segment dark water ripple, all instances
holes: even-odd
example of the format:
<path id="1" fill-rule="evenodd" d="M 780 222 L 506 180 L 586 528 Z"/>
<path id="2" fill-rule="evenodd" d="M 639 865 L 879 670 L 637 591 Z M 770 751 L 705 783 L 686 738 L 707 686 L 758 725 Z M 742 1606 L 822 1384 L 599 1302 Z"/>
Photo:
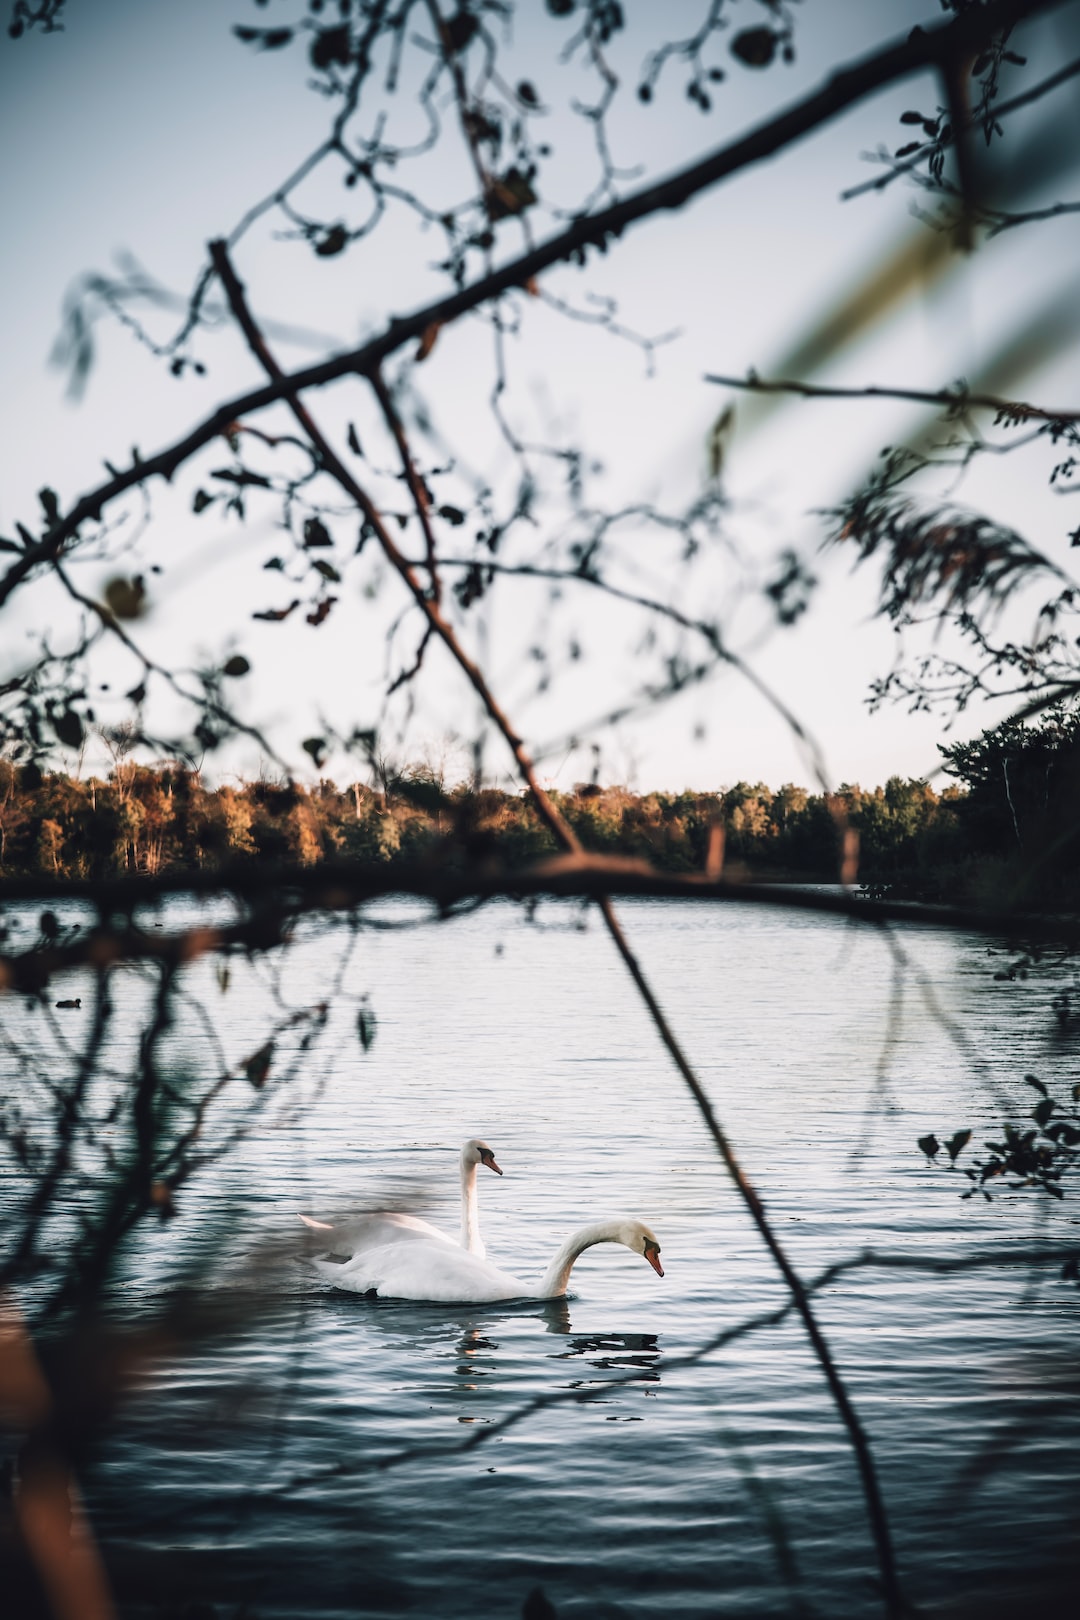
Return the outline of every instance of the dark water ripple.
<path id="1" fill-rule="evenodd" d="M 165 1369 L 130 1404 L 83 1484 L 127 1614 L 153 1615 L 199 1600 L 270 1616 L 515 1615 L 539 1583 L 561 1616 L 861 1615 L 879 1612 L 872 1553 L 850 1450 L 798 1325 L 786 1320 L 693 1365 L 678 1364 L 719 1331 L 784 1303 L 783 1295 L 601 933 L 527 928 L 507 906 L 437 929 L 363 940 L 351 973 L 379 1014 L 378 1042 L 365 1057 L 344 1020 L 320 1058 L 324 1094 L 293 1128 L 263 1135 L 145 1246 L 127 1293 L 132 1314 L 151 1309 L 180 1261 L 210 1258 L 219 1283 L 252 1292 L 252 1329 Z M 707 915 L 701 908 L 646 902 L 624 908 L 633 940 L 795 1259 L 807 1275 L 866 1247 L 918 1257 L 1076 1241 L 1075 1206 L 959 1203 L 957 1181 L 927 1168 L 914 1146 L 922 1132 L 994 1122 L 1002 1095 L 1023 1109 L 1023 1073 L 1057 1079 L 1048 1021 L 1051 981 L 996 985 L 983 944 L 912 934 L 905 945 L 969 1045 L 957 1046 L 913 983 L 881 1075 L 893 966 L 884 944 L 810 917 Z M 1075 1353 L 1080 1297 L 1049 1268 L 939 1276 L 908 1270 L 852 1272 L 822 1291 L 819 1314 L 874 1443 L 907 1591 L 933 1614 L 1023 1614 L 1018 1592 L 1048 1615 L 1073 1587 L 1080 1401 Z M 629 1212 L 648 1220 L 663 1241 L 664 1282 L 622 1249 L 594 1249 L 575 1270 L 575 1296 L 561 1304 L 445 1307 L 371 1301 L 324 1291 L 288 1255 L 262 1265 L 260 1243 L 293 1237 L 296 1209 L 336 1210 L 404 1188 L 438 1224 L 457 1230 L 456 1147 L 474 1132 L 491 1141 L 507 1174 L 479 1188 L 488 1253 L 518 1275 L 538 1277 L 561 1237 L 585 1220 Z M 227 995 L 193 969 L 235 1061 L 258 1040 L 269 994 L 260 978 L 238 974 Z M 292 1000 L 317 997 L 339 945 L 325 938 L 300 947 L 288 975 Z M 561 1397 L 507 1432 L 486 1433 L 524 1401 Z M 195 1022 L 176 1031 L 177 1057 L 200 1061 Z M 392 1462 L 411 1447 L 435 1454 Z"/>

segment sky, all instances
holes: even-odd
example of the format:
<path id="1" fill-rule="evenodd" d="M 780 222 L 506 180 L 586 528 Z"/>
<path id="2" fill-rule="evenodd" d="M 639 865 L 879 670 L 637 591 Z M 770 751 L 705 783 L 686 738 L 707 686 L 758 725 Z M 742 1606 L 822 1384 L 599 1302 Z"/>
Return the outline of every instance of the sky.
<path id="1" fill-rule="evenodd" d="M 1072 217 L 1001 235 L 970 257 L 934 254 L 934 236 L 912 216 L 922 198 L 902 184 L 846 203 L 838 193 L 872 174 L 865 154 L 899 141 L 906 107 L 933 108 L 937 91 L 927 78 L 879 94 L 776 159 L 626 233 L 602 261 L 550 271 L 543 289 L 590 312 L 589 297 L 617 299 L 620 322 L 642 335 L 679 334 L 657 348 L 651 377 L 641 347 L 531 302 L 508 346 L 506 412 L 519 434 L 587 445 L 595 498 L 614 508 L 648 501 L 680 509 L 706 489 L 708 431 L 731 397 L 707 375 L 783 375 L 801 340 L 914 239 L 930 241 L 927 273 L 853 341 L 835 347 L 815 380 L 937 389 L 962 376 L 1065 407 L 1075 402 L 1069 314 L 1044 352 L 1027 337 L 1008 376 L 1000 352 L 1037 310 L 1069 297 L 1078 226 Z M 226 324 L 198 339 L 206 376 L 175 379 L 116 322 L 97 323 L 95 365 L 79 400 L 51 358 L 65 298 L 77 278 L 132 254 L 161 284 L 186 294 L 214 236 L 225 233 L 318 143 L 329 117 L 297 50 L 254 52 L 231 36 L 231 24 L 282 25 L 305 8 L 242 0 L 69 0 L 63 33 L 0 39 L 1 208 L 6 241 L 1 349 L 0 534 L 35 520 L 38 488 L 49 484 L 65 506 L 101 479 L 103 464 L 166 445 L 227 395 L 261 380 L 255 364 Z M 943 716 L 867 710 L 867 688 L 897 654 L 893 630 L 874 615 L 875 579 L 838 550 L 822 553 L 820 512 L 859 484 L 882 446 L 919 431 L 918 407 L 864 402 L 757 409 L 742 398 L 725 452 L 723 537 L 687 574 L 671 542 L 628 529 L 613 565 L 626 588 L 669 594 L 687 613 L 718 613 L 730 643 L 818 739 L 832 783 L 926 775 L 937 767 L 939 742 L 975 733 L 998 716 L 973 708 L 946 734 Z M 154 486 L 150 524 L 130 508 L 124 567 L 160 567 L 140 635 L 159 657 L 197 666 L 242 650 L 253 668 L 236 699 L 300 772 L 304 736 L 379 721 L 385 677 L 409 663 L 418 630 L 371 558 L 350 569 L 326 624 L 266 624 L 250 614 L 288 600 L 288 582 L 260 567 L 283 543 L 270 509 L 244 526 L 190 513 L 191 494 L 224 459 L 215 446 L 170 490 Z M 649 670 L 642 623 L 580 587 L 552 603 L 546 590 L 510 582 L 466 622 L 464 634 L 556 787 L 591 774 L 593 757 L 574 737 L 598 738 L 601 779 L 671 790 L 811 779 L 810 763 L 784 719 L 732 670 L 651 713 L 592 728 Z M 704 152 L 808 91 L 834 67 L 938 14 L 897 0 L 810 0 L 795 8 L 797 60 L 762 73 L 741 67 L 721 38 L 710 57 L 726 71 L 707 116 L 686 100 L 677 71 L 667 72 L 649 109 L 628 95 L 610 124 L 623 192 Z M 276 342 L 284 363 L 299 364 L 370 334 L 440 292 L 435 234 L 393 210 L 375 234 L 338 258 L 322 259 L 267 217 L 238 245 L 236 261 L 258 314 L 294 329 Z M 445 332 L 413 382 L 435 429 L 428 445 L 456 461 L 438 486 L 441 500 L 463 502 L 477 480 L 507 498 L 518 469 L 492 424 L 492 334 L 475 318 Z M 567 32 L 538 4 L 524 8 L 507 64 L 539 87 L 554 148 L 549 194 L 573 205 L 590 171 L 589 130 L 564 105 L 590 88 L 578 65 L 557 62 Z M 438 650 L 385 724 L 399 756 L 459 763 L 478 722 L 475 700 Z M 1043 464 L 1002 456 L 959 491 L 1050 549 L 1063 545 L 1061 507 L 1045 493 Z M 38 634 L 70 634 L 68 607 L 47 581 L 7 608 L 0 630 L 0 680 L 23 661 Z M 818 581 L 809 612 L 791 629 L 769 627 L 758 592 L 786 549 L 802 555 Z M 353 420 L 374 464 L 391 465 L 370 400 L 355 379 L 312 400 L 338 443 Z M 1075 53 L 1074 21 L 1054 16 L 1025 35 L 1025 48 L 1049 66 Z M 651 7 L 631 4 L 610 61 L 631 84 Z M 436 155 L 423 168 L 425 195 L 454 199 L 464 188 L 460 155 Z M 333 219 L 361 206 L 332 174 L 316 177 L 303 200 Z M 554 650 L 583 646 L 542 692 L 530 649 L 544 638 Z M 664 9 L 672 35 L 692 32 L 706 6 L 678 0 Z M 99 593 L 113 565 L 92 556 L 79 566 L 82 588 Z M 401 137 L 424 128 L 406 83 L 397 103 Z M 557 498 L 528 542 L 537 556 L 561 525 Z M 238 749 L 214 762 L 218 772 L 257 770 L 257 751 Z M 730 8 L 734 27 L 761 21 L 762 8 L 744 0 Z M 494 742 L 484 752 L 488 775 L 508 780 Z M 115 691 L 127 677 L 106 658 L 99 671 Z M 1068 86 L 1059 108 L 1075 119 L 1078 91 Z M 332 755 L 327 768 L 346 781 L 354 767 Z"/>

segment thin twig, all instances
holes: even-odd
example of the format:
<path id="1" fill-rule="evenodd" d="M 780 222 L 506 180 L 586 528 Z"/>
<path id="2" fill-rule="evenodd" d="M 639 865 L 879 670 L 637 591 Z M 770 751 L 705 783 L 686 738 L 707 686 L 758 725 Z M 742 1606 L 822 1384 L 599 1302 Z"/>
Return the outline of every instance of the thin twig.
<path id="1" fill-rule="evenodd" d="M 1080 58 L 1077 58 L 1027 90 L 992 108 L 992 116 L 997 120 L 1033 103 L 1080 73 Z M 946 148 L 958 133 L 954 128 L 948 139 L 926 144 L 919 152 L 906 161 L 896 163 L 884 174 L 851 187 L 840 194 L 840 201 L 852 200 L 871 191 L 881 191 L 898 178 L 916 170 L 937 143 Z M 976 114 L 971 123 L 972 128 L 979 127 L 984 114 Z"/>
<path id="2" fill-rule="evenodd" d="M 426 551 L 426 566 L 430 579 L 431 592 L 436 604 L 441 601 L 441 584 L 438 573 L 437 546 L 431 519 L 431 505 L 424 482 L 416 468 L 401 419 L 380 370 L 376 368 L 370 379 L 385 419 L 397 446 L 404 474 L 424 536 Z"/>
<path id="3" fill-rule="evenodd" d="M 870 385 L 859 387 L 835 387 L 785 379 L 765 379 L 750 371 L 744 378 L 708 373 L 703 380 L 709 383 L 755 393 L 789 393 L 812 399 L 889 399 L 941 406 L 958 413 L 970 408 L 990 409 L 1014 421 L 1033 420 L 1052 422 L 1080 422 L 1080 409 L 1054 410 L 989 394 L 972 393 L 962 389 L 947 389 L 932 391 Z"/>

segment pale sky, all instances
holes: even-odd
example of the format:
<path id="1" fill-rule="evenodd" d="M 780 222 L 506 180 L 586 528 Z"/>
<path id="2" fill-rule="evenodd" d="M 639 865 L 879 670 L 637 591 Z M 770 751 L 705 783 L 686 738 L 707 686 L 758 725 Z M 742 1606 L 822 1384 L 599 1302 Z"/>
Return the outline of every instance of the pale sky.
<path id="1" fill-rule="evenodd" d="M 128 251 L 164 285 L 186 294 L 211 237 L 224 233 L 316 145 L 330 117 L 296 50 L 255 53 L 230 37 L 233 22 L 268 26 L 293 19 L 283 0 L 258 8 L 243 0 L 70 0 L 64 33 L 0 41 L 1 214 L 6 242 L 0 445 L 0 534 L 38 517 L 37 489 L 49 483 L 65 507 L 102 478 L 102 463 L 154 452 L 260 373 L 231 332 L 206 335 L 197 348 L 209 375 L 176 381 L 114 324 L 99 322 L 97 360 L 83 399 L 74 403 L 49 358 L 67 288 L 81 272 L 110 269 Z M 908 238 L 916 194 L 902 185 L 843 204 L 838 192 L 871 174 L 863 154 L 904 138 L 899 112 L 936 105 L 928 79 L 881 94 L 785 154 L 627 233 L 602 260 L 549 272 L 543 289 L 579 303 L 589 294 L 618 299 L 620 321 L 642 334 L 681 333 L 658 350 L 651 380 L 638 348 L 528 301 L 520 334 L 509 341 L 507 413 L 522 436 L 580 440 L 604 467 L 593 496 L 613 508 L 646 501 L 682 508 L 705 486 L 707 432 L 727 398 L 704 374 L 774 373 L 800 338 Z M 741 556 L 734 566 L 722 546 L 682 585 L 671 546 L 628 533 L 618 578 L 673 597 L 693 613 L 719 612 L 731 641 L 820 739 L 832 781 L 876 782 L 935 769 L 942 717 L 866 711 L 866 687 L 894 658 L 895 636 L 872 616 L 875 581 L 839 554 L 817 555 L 822 526 L 813 513 L 853 489 L 880 447 L 918 429 L 920 410 L 894 404 L 790 405 L 754 419 L 744 399 L 725 470 L 726 527 Z M 376 720 L 387 629 L 406 603 L 367 561 L 348 572 L 326 624 L 264 624 L 250 613 L 289 601 L 288 581 L 259 567 L 284 544 L 269 508 L 245 527 L 189 512 L 192 491 L 230 457 L 212 446 L 172 492 L 152 486 L 152 521 L 123 566 L 162 565 L 139 636 L 156 656 L 203 663 L 241 649 L 254 666 L 237 698 L 302 773 L 301 741 L 327 720 L 343 728 Z M 936 388 L 989 375 L 1004 339 L 1070 287 L 1078 225 L 1069 217 L 1003 235 L 912 293 L 857 342 L 837 352 L 816 380 Z M 558 745 L 599 717 L 648 672 L 641 625 L 581 586 L 550 608 L 543 589 L 509 584 L 464 632 L 556 786 L 588 774 L 592 756 Z M 832 67 L 941 14 L 897 0 L 811 0 L 796 9 L 797 62 L 758 74 L 738 64 L 721 38 L 711 55 L 726 71 L 707 116 L 688 103 L 674 71 L 646 110 L 631 95 L 610 129 L 618 163 L 643 170 L 618 182 L 623 192 L 711 148 L 815 86 Z M 365 243 L 324 262 L 303 242 L 279 240 L 282 220 L 255 229 L 236 257 L 257 312 L 311 331 L 309 345 L 277 344 L 283 362 L 294 365 L 353 341 L 439 293 L 437 237 L 393 216 Z M 811 781 L 786 725 L 730 671 L 653 715 L 601 730 L 601 777 L 647 788 L 716 788 L 738 780 Z M 458 472 L 438 486 L 452 502 L 470 471 L 504 494 L 514 471 L 486 407 L 492 380 L 490 334 L 475 318 L 446 333 L 414 379 Z M 591 157 L 582 126 L 555 105 L 588 88 L 584 75 L 555 61 L 567 33 L 537 4 L 529 7 L 509 65 L 551 99 L 552 198 L 577 201 Z M 1063 556 L 1061 535 L 1078 520 L 1045 494 L 1046 460 L 1002 457 L 957 492 Z M 399 747 L 407 754 L 446 752 L 446 734 L 473 735 L 476 704 L 445 656 L 430 655 Z M 820 586 L 799 627 L 767 633 L 749 586 L 768 578 L 787 548 L 806 556 Z M 29 634 L 62 635 L 67 607 L 48 583 L 9 608 L 0 635 L 0 681 L 26 656 Z M 392 465 L 363 385 L 353 380 L 309 401 L 340 445 L 350 419 L 378 464 Z M 1009 384 L 1021 398 L 1075 406 L 1068 320 L 1060 343 Z M 1053 16 L 1021 42 L 1046 69 L 1076 54 L 1075 19 Z M 539 696 L 528 649 L 539 634 L 560 651 L 576 636 L 587 653 Z M 305 194 L 311 210 L 346 218 L 361 205 L 329 174 Z M 641 57 L 642 5 L 628 5 L 629 37 L 612 45 L 615 69 L 628 77 Z M 436 158 L 424 173 L 425 193 L 451 202 L 465 190 L 453 161 Z M 706 7 L 683 0 L 664 6 L 672 34 L 692 32 Z M 409 662 L 417 631 L 407 618 L 394 644 L 391 671 Z M 86 591 L 100 591 L 110 568 L 88 560 L 77 576 Z M 996 716 L 983 708 L 963 716 L 954 736 L 978 731 Z M 210 768 L 253 771 L 258 758 L 236 751 Z M 555 507 L 542 510 L 534 550 L 560 525 Z M 731 11 L 736 27 L 762 20 L 763 12 L 745 0 Z M 1077 80 L 1054 105 L 1076 118 Z M 505 770 L 495 742 L 484 757 L 491 775 Z M 257 425 L 275 432 L 287 419 L 269 412 Z M 406 94 L 401 117 L 420 127 Z M 448 531 L 447 551 L 468 550 Z"/>

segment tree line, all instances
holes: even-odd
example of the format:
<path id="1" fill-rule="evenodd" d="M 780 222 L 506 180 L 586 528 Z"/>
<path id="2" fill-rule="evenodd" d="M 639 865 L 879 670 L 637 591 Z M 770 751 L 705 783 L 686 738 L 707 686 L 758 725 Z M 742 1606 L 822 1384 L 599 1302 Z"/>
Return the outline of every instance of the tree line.
<path id="1" fill-rule="evenodd" d="M 938 791 L 925 779 L 893 777 L 874 789 L 844 783 L 834 792 L 742 782 L 718 791 L 634 792 L 625 787 L 583 783 L 551 796 L 588 851 L 643 858 L 665 871 L 702 870 L 717 826 L 723 830 L 724 875 L 832 880 L 837 872 L 838 828 L 857 833 L 859 880 L 917 898 L 985 898 L 1006 888 L 1033 899 L 1077 899 L 1072 808 L 1080 778 L 1080 715 L 1062 711 L 1035 725 L 1016 723 L 941 749 L 946 782 Z M 206 786 L 198 770 L 175 762 L 147 765 L 120 758 L 105 778 L 46 771 L 0 759 L 0 874 L 86 879 L 204 869 L 244 860 L 309 865 L 332 858 L 406 864 L 438 853 L 441 860 L 494 858 L 510 869 L 557 852 L 557 842 L 527 796 L 489 786 L 447 786 L 440 771 L 422 764 L 384 775 L 378 786 L 321 780 L 313 788 L 285 779 Z"/>
<path id="2" fill-rule="evenodd" d="M 447 787 L 428 766 L 409 767 L 377 789 L 357 782 L 343 789 L 326 778 L 310 789 L 296 782 L 264 780 L 207 787 L 198 772 L 177 764 L 116 766 L 105 779 L 25 770 L 0 760 L 0 871 L 8 876 L 41 873 L 79 880 L 210 867 L 243 859 L 310 865 L 329 858 L 405 864 L 440 851 L 456 858 L 493 856 L 512 868 L 557 852 L 556 842 L 527 797 L 492 787 Z M 882 789 L 845 785 L 835 793 L 813 793 L 790 783 L 778 789 L 742 782 L 720 792 L 636 793 L 624 787 L 583 783 L 554 796 L 587 850 L 645 858 L 666 871 L 690 871 L 704 867 L 714 826 L 723 827 L 726 875 L 770 874 L 828 878 L 835 876 L 838 817 L 859 831 L 862 876 L 880 881 L 941 866 L 960 854 L 960 792 L 953 786 L 939 794 L 925 782 L 892 777 Z"/>
<path id="3" fill-rule="evenodd" d="M 556 853 L 557 844 L 526 796 L 493 787 L 447 786 L 429 766 L 410 766 L 375 788 L 358 782 L 344 788 L 325 778 L 310 788 L 295 782 L 265 780 L 207 786 L 198 771 L 179 764 L 119 764 L 104 778 L 25 769 L 0 759 L 0 871 L 9 876 L 41 873 L 80 880 L 208 867 L 244 859 L 310 865 L 329 858 L 408 863 L 449 845 L 457 858 L 492 856 L 513 867 Z M 714 825 L 724 828 L 725 870 L 835 876 L 838 814 L 859 830 L 864 862 L 877 878 L 945 857 L 957 842 L 959 791 L 952 786 L 939 794 L 924 782 L 893 777 L 882 789 L 844 785 L 835 794 L 813 793 L 789 783 L 776 790 L 744 782 L 717 792 L 634 792 L 624 787 L 583 783 L 553 796 L 587 849 L 648 859 L 667 871 L 690 871 L 704 866 Z"/>

